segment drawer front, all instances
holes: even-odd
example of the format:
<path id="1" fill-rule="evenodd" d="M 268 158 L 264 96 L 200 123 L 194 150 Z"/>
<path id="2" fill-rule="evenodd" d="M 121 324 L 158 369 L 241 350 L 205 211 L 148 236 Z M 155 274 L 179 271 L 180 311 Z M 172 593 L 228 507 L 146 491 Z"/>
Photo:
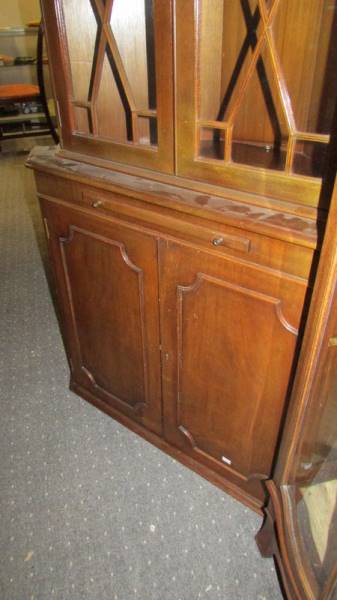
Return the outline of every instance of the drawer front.
<path id="1" fill-rule="evenodd" d="M 227 255 L 270 267 L 279 271 L 299 276 L 308 279 L 312 263 L 314 251 L 310 248 L 273 238 L 272 236 L 260 235 L 244 227 L 240 228 L 212 221 L 208 215 L 203 218 L 168 208 L 132 197 L 102 190 L 86 185 L 55 177 L 51 179 L 43 174 L 39 174 L 37 183 L 40 196 L 59 200 L 75 207 L 85 209 L 102 218 L 110 218 L 119 219 L 130 224 L 151 231 L 156 235 L 170 237 L 180 241 L 211 252 L 216 256 Z"/>

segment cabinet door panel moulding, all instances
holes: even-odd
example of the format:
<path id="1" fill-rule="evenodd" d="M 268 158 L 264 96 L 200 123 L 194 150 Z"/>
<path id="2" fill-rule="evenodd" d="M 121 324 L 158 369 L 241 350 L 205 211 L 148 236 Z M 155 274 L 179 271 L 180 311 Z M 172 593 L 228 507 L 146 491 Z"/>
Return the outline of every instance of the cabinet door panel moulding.
<path id="1" fill-rule="evenodd" d="M 160 277 L 162 348 L 166 358 L 163 364 L 163 390 L 165 435 L 167 439 L 217 472 L 232 476 L 253 494 L 263 497 L 263 487 L 252 481 L 269 479 L 281 419 L 285 406 L 288 384 L 297 342 L 297 332 L 307 287 L 304 280 L 269 271 L 247 262 L 229 258 L 217 259 L 211 255 L 169 242 L 160 241 Z"/>
<path id="2" fill-rule="evenodd" d="M 161 420 L 159 374 L 159 339 L 158 326 L 153 322 L 156 309 L 151 307 L 152 300 L 157 298 L 156 271 L 145 264 L 149 256 L 156 257 L 156 242 L 148 237 L 136 236 L 141 250 L 133 248 L 133 259 L 128 255 L 129 232 L 122 229 L 101 232 L 99 222 L 95 228 L 90 222 L 90 229 L 85 228 L 88 224 L 85 217 L 66 212 L 61 214 L 52 207 L 50 212 L 56 212 L 61 219 L 60 227 L 49 226 L 49 241 L 59 284 L 65 290 L 62 294 L 63 311 L 67 318 L 67 333 L 70 340 L 73 376 L 81 385 L 90 389 L 108 403 L 129 415 L 143 420 L 155 431 L 161 432 Z M 139 267 L 134 263 L 140 250 L 142 254 Z"/>

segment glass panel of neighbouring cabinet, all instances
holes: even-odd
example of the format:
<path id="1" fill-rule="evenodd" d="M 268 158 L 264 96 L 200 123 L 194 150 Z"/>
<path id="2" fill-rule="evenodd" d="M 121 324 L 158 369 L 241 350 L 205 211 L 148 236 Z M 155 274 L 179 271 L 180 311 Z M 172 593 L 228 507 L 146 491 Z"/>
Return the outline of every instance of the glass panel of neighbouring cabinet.
<path id="1" fill-rule="evenodd" d="M 336 335 L 329 340 L 329 345 L 321 359 L 319 370 L 315 380 L 314 400 L 310 404 L 310 409 L 307 414 L 300 443 L 292 469 L 291 486 L 294 505 L 293 510 L 300 546 L 321 593 L 318 597 L 334 600 L 337 596 L 337 354 Z M 337 333 L 337 294 L 335 294 L 329 319 L 329 327 L 332 334 Z M 334 587 L 335 593 L 330 595 L 322 593 Z"/>
<path id="2" fill-rule="evenodd" d="M 62 0 L 62 6 L 66 33 L 72 84 L 72 103 L 74 107 L 75 128 L 78 132 L 119 143 L 132 143 L 153 146 L 157 144 L 156 128 L 157 122 L 155 56 L 155 41 L 153 11 L 153 0 L 69 0 Z"/>
<path id="3" fill-rule="evenodd" d="M 197 89 L 198 151 L 201 159 L 221 162 L 286 172 L 291 177 L 305 176 L 318 177 L 322 175 L 323 159 L 328 142 L 337 90 L 337 0 L 233 0 L 196 0 L 198 53 L 197 68 L 200 84 Z"/>

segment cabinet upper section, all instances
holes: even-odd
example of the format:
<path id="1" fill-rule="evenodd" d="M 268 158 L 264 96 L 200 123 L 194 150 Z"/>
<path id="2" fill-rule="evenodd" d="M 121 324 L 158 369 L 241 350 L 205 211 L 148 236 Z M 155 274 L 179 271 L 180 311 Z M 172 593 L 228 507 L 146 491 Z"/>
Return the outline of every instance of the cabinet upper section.
<path id="1" fill-rule="evenodd" d="M 239 190 L 280 198 L 298 204 L 317 206 L 325 157 L 330 136 L 337 89 L 337 0 L 174 0 L 53 0 L 42 0 L 50 55 L 62 127 L 62 145 L 66 150 L 181 176 Z"/>

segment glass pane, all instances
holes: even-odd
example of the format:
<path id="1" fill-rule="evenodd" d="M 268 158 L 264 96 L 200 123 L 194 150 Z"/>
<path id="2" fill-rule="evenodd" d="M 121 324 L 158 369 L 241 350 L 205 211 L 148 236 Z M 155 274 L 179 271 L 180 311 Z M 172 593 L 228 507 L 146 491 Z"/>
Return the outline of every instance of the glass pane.
<path id="1" fill-rule="evenodd" d="M 297 518 L 299 532 L 304 553 L 309 560 L 312 570 L 321 590 L 327 585 L 337 564 L 337 345 L 330 345 L 327 351 L 319 379 L 316 383 L 316 401 L 307 421 L 296 469 L 294 476 L 297 493 Z M 334 308 L 332 313 L 334 322 L 331 329 L 332 333 L 337 334 L 337 298 L 335 298 Z M 337 596 L 328 596 L 333 598 Z"/>
<path id="2" fill-rule="evenodd" d="M 232 148 L 226 152 L 226 157 L 238 163 L 278 170 L 286 170 L 289 135 L 299 132 L 318 134 L 329 133 L 337 92 L 337 46 L 334 42 L 337 36 L 337 0 L 281 0 L 277 1 L 265 0 L 198 0 L 198 63 L 200 83 L 198 90 L 198 120 L 201 127 L 207 127 L 207 121 L 228 123 L 233 127 Z M 322 158 L 328 139 L 313 140 L 312 151 L 307 144 L 297 145 L 294 166 L 294 173 L 321 177 Z"/>
<path id="3" fill-rule="evenodd" d="M 282 0 L 276 15 L 274 25 L 274 33 L 276 49 L 280 57 L 285 80 L 292 104 L 297 130 L 320 133 L 326 133 L 330 132 L 337 91 L 337 1 L 331 0 Z"/>
<path id="4" fill-rule="evenodd" d="M 318 177 L 322 176 L 327 149 L 327 145 L 322 143 L 306 142 L 297 142 L 295 149 L 295 155 L 294 159 L 293 170 L 296 173 L 311 176 Z"/>
<path id="5" fill-rule="evenodd" d="M 102 76 L 96 103 L 97 125 L 97 133 L 100 137 L 109 138 L 117 142 L 125 143 L 132 134 L 131 116 L 126 101 L 124 107 L 119 92 L 107 53 L 104 58 L 103 65 Z"/>
<path id="6" fill-rule="evenodd" d="M 136 143 L 153 145 L 157 144 L 156 121 L 156 96 L 153 7 L 153 0 L 117 0 L 101 3 L 94 0 L 63 0 L 63 9 L 73 88 L 74 110 L 78 131 L 110 140 L 119 143 Z M 79 110 L 78 103 L 85 103 L 87 107 L 87 123 L 84 116 L 84 111 Z M 146 117 L 138 113 L 149 110 L 154 112 L 154 116 Z"/>
<path id="7" fill-rule="evenodd" d="M 199 154 L 201 157 L 208 158 L 224 160 L 224 138 L 225 132 L 224 130 L 208 128 L 200 128 Z"/>
<path id="8" fill-rule="evenodd" d="M 235 90 L 239 81 L 243 81 L 252 57 L 252 51 L 256 42 L 256 37 L 249 42 L 245 22 L 245 13 L 239 0 L 228 1 L 224 0 L 199 0 L 199 60 L 200 90 L 200 119 L 225 120 L 231 106 L 235 98 Z M 259 22 L 259 14 L 257 6 L 257 0 L 252 0 L 248 5 L 248 12 L 252 11 L 254 24 L 257 28 Z"/>
<path id="9" fill-rule="evenodd" d="M 283 170 L 285 166 L 288 140 L 288 133 L 286 121 L 269 54 L 263 49 L 258 59 L 253 73 L 247 80 L 245 92 L 235 114 L 233 136 L 233 144 L 232 159 L 236 162 L 253 166 L 279 170 Z M 242 85 L 242 80 L 238 83 Z"/>
<path id="10" fill-rule="evenodd" d="M 97 32 L 97 23 L 89 0 L 63 0 L 63 11 L 67 36 L 67 41 L 72 78 L 74 99 L 78 101 L 87 101 L 89 92 L 92 66 L 95 51 L 95 47 Z"/>
<path id="11" fill-rule="evenodd" d="M 258 167 L 279 170 L 284 169 L 286 158 L 286 147 L 279 147 L 272 145 L 265 144 L 257 145 L 256 143 L 252 144 L 245 142 L 235 141 L 234 139 L 232 150 L 232 158 L 234 162 Z"/>
<path id="12" fill-rule="evenodd" d="M 158 141 L 157 126 L 157 119 L 154 117 L 138 117 L 138 139 L 140 144 L 149 145 L 157 145 Z"/>
<path id="13" fill-rule="evenodd" d="M 74 110 L 76 122 L 76 130 L 80 133 L 89 134 L 90 132 L 89 119 L 88 111 L 86 108 L 76 107 L 75 106 Z"/>
<path id="14" fill-rule="evenodd" d="M 154 53 L 153 8 L 153 0 L 114 0 L 112 7 L 110 25 L 116 41 L 125 72 L 132 90 L 136 105 L 139 110 L 149 108 L 154 109 L 156 105 L 155 82 Z"/>

